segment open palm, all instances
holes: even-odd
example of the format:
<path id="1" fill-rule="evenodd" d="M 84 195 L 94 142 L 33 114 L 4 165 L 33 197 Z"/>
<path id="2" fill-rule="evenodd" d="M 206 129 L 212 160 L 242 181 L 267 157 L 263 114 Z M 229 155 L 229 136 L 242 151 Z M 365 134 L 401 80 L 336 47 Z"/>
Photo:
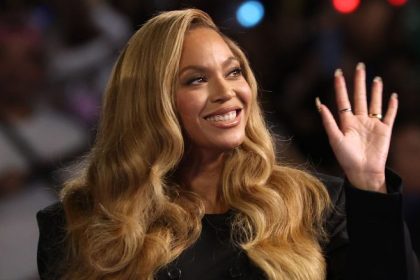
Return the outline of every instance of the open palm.
<path id="1" fill-rule="evenodd" d="M 336 99 L 339 112 L 339 126 L 328 108 L 317 100 L 317 105 L 320 111 L 325 128 L 332 148 L 338 161 L 343 169 L 348 179 L 355 187 L 367 190 L 385 192 L 385 166 L 390 143 L 392 128 L 397 112 L 398 102 L 397 95 L 393 94 L 389 102 L 387 111 L 382 122 L 382 92 L 383 86 L 382 81 L 379 77 L 375 78 L 372 86 L 371 99 L 368 110 L 366 91 L 365 68 L 363 64 L 359 63 L 356 69 L 354 89 L 354 109 L 352 110 L 345 83 L 341 70 L 337 70 L 335 74 L 335 83 Z"/>

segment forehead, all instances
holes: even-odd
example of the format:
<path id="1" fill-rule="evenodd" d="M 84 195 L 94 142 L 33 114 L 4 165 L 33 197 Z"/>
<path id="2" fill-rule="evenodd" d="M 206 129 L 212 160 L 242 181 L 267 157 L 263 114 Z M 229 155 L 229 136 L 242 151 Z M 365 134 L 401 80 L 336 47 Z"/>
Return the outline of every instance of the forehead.
<path id="1" fill-rule="evenodd" d="M 204 27 L 195 27 L 187 32 L 185 36 L 182 54 L 180 63 L 181 67 L 190 64 L 196 64 L 194 63 L 204 64 L 214 62 L 220 62 L 224 61 L 229 57 L 235 56 L 225 41 L 219 33 L 210 28 Z"/>

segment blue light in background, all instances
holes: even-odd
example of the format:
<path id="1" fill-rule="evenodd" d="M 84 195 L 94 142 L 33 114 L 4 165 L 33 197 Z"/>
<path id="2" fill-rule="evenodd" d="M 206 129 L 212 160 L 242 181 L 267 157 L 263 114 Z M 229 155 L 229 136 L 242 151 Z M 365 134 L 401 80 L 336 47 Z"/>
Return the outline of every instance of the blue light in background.
<path id="1" fill-rule="evenodd" d="M 260 23 L 262 19 L 264 16 L 264 6 L 258 1 L 245 1 L 245 2 L 241 4 L 237 10 L 236 15 L 237 20 L 241 26 L 245 27 L 246 28 L 250 28 L 255 26 Z"/>

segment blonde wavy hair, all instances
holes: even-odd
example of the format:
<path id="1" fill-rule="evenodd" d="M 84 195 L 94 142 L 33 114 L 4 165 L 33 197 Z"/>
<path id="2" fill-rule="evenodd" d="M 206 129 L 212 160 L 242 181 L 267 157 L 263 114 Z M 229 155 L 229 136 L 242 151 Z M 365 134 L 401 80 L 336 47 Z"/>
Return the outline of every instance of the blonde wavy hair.
<path id="1" fill-rule="evenodd" d="M 67 221 L 67 266 L 64 279 L 153 279 L 157 271 L 175 259 L 200 236 L 201 220 L 204 214 L 204 204 L 196 194 L 186 191 L 174 176 L 187 148 L 176 109 L 174 97 L 184 37 L 188 30 L 197 26 L 207 27 L 219 32 L 241 64 L 244 76 L 251 88 L 253 94 L 244 142 L 227 155 L 222 174 L 223 198 L 234 212 L 231 238 L 266 275 L 267 279 L 325 279 L 325 262 L 319 242 L 323 234 L 323 216 L 329 204 L 328 195 L 322 183 L 308 173 L 277 163 L 272 136 L 268 130 L 257 101 L 257 83 L 244 54 L 234 42 L 222 34 L 207 14 L 195 8 L 161 13 L 144 24 L 131 38 L 118 59 L 109 82 L 104 100 L 103 111 L 95 145 L 87 158 L 85 167 L 79 175 L 65 184 L 61 194 Z"/>

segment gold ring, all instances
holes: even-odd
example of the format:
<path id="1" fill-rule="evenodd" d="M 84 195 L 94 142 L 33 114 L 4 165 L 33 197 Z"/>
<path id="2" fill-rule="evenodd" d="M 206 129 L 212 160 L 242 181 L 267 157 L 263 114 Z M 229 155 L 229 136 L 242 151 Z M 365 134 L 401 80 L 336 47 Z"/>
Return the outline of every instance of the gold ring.
<path id="1" fill-rule="evenodd" d="M 344 108 L 346 109 L 342 109 L 338 112 L 342 113 L 345 112 L 350 112 L 353 110 L 350 108 Z"/>
<path id="2" fill-rule="evenodd" d="M 370 113 L 367 115 L 371 118 L 376 118 L 380 120 L 382 120 L 382 116 L 383 118 L 382 114 L 376 114 Z"/>

